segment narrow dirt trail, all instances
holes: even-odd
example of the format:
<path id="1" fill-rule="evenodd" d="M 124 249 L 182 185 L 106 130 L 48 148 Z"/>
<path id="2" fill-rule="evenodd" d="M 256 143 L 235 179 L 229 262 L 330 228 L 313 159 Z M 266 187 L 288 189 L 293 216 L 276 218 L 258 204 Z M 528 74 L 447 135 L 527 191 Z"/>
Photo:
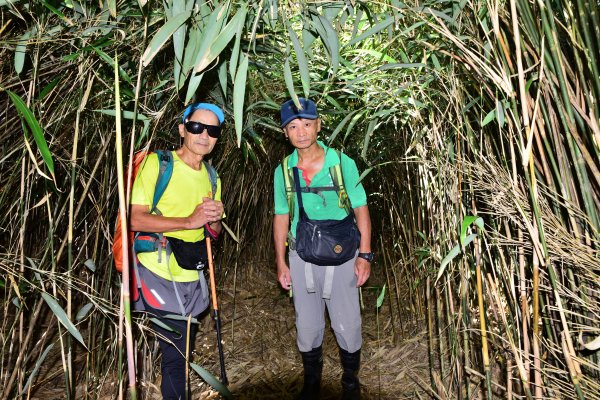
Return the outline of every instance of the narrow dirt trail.
<path id="1" fill-rule="evenodd" d="M 239 286 L 234 297 L 233 287 L 225 287 L 220 294 L 220 304 L 223 326 L 223 336 L 229 387 L 236 399 L 293 399 L 302 386 L 302 365 L 295 341 L 294 310 L 290 299 L 277 285 L 274 274 L 263 273 L 271 278 L 267 281 L 262 277 L 256 277 Z M 397 335 L 397 343 L 394 345 L 387 301 L 379 310 L 379 336 L 375 291 L 363 290 L 363 349 L 360 375 L 363 399 L 410 399 L 427 397 L 422 387 L 429 384 L 426 331 L 405 325 L 405 332 Z M 341 370 L 335 338 L 328 323 L 324 341 L 324 367 L 321 399 L 326 400 L 339 399 Z M 204 317 L 196 343 L 195 361 L 212 373 L 218 373 L 219 367 L 213 323 L 209 317 Z M 220 397 L 194 374 L 192 381 L 194 399 L 216 399 Z M 160 400 L 158 381 L 153 383 L 147 397 Z"/>

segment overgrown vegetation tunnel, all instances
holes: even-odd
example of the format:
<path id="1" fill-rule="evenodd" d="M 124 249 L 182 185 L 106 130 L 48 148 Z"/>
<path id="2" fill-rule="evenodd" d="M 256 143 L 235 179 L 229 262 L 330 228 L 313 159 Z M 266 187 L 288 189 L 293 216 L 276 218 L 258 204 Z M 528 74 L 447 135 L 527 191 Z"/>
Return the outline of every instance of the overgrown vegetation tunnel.
<path id="1" fill-rule="evenodd" d="M 364 348 L 361 376 L 365 398 L 508 398 L 599 399 L 600 283 L 599 237 L 600 147 L 599 5 L 597 1 L 517 0 L 483 2 L 445 0 L 412 2 L 310 1 L 305 2 L 176 0 L 23 1 L 0 0 L 0 206 L 0 292 L 2 296 L 0 398 L 115 398 L 121 396 L 156 398 L 160 379 L 155 341 L 146 315 L 132 314 L 137 385 L 128 380 L 120 297 L 122 277 L 114 269 L 111 247 L 119 201 L 118 176 L 134 151 L 178 148 L 177 125 L 184 107 L 194 100 L 221 104 L 226 114 L 224 133 L 210 158 L 222 180 L 228 232 L 215 248 L 226 365 L 234 399 L 292 398 L 302 380 L 295 340 L 293 305 L 276 281 L 272 237 L 274 169 L 292 149 L 279 129 L 278 105 L 292 97 L 310 97 L 317 102 L 324 122 L 320 139 L 356 159 L 368 195 L 376 257 L 371 278 L 362 289 Z M 212 321 L 202 318 L 193 364 L 217 375 L 218 360 Z M 339 371 L 334 336 L 326 334 L 324 399 L 337 397 Z M 218 392 L 202 373 L 191 372 L 194 398 L 218 398 Z"/>

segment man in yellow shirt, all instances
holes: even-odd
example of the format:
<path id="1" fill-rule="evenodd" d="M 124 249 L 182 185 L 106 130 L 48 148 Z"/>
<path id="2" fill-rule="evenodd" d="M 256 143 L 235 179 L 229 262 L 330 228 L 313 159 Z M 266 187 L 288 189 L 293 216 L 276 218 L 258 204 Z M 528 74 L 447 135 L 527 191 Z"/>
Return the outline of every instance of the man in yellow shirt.
<path id="1" fill-rule="evenodd" d="M 173 172 L 166 189 L 157 205 L 158 212 L 152 212 L 151 207 L 160 165 L 157 154 L 152 154 L 147 157 L 134 182 L 131 199 L 131 230 L 137 232 L 164 233 L 168 243 L 164 249 L 136 254 L 137 260 L 136 278 L 142 283 L 140 300 L 135 303 L 136 309 L 151 313 L 176 332 L 155 325 L 162 354 L 162 378 L 161 391 L 165 400 L 186 398 L 185 366 L 186 342 L 192 350 L 197 326 L 193 323 L 190 335 L 186 334 L 186 321 L 167 317 L 172 314 L 196 317 L 208 307 L 209 298 L 206 280 L 201 269 L 202 263 L 191 266 L 183 262 L 178 249 L 183 247 L 189 253 L 197 255 L 206 251 L 205 238 L 207 229 L 218 235 L 222 228 L 220 221 L 224 213 L 221 197 L 221 182 L 217 180 L 216 193 L 212 193 L 212 185 L 206 165 L 203 160 L 213 149 L 220 136 L 224 115 L 221 109 L 215 105 L 207 103 L 196 103 L 187 107 L 178 128 L 179 134 L 183 140 L 181 147 L 170 154 L 173 160 Z"/>

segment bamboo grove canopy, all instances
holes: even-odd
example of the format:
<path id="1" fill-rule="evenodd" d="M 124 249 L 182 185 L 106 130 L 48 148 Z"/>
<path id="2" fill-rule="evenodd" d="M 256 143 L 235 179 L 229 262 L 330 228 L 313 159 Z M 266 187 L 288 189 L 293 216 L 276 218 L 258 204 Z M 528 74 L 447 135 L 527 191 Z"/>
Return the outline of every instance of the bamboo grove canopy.
<path id="1" fill-rule="evenodd" d="M 600 399 L 600 275 L 599 243 L 600 145 L 599 4 L 596 0 L 388 1 L 369 2 L 354 0 L 286 2 L 275 1 L 141 0 L 0 0 L 0 98 L 1 106 L 0 205 L 0 290 L 2 302 L 0 390 L 3 398 L 39 393 L 48 383 L 44 366 L 56 353 L 67 399 L 90 393 L 113 393 L 129 384 L 119 319 L 121 276 L 114 271 L 110 249 L 119 197 L 117 179 L 133 150 L 177 147 L 176 125 L 183 107 L 194 100 L 220 103 L 228 115 L 224 135 L 211 158 L 223 181 L 229 233 L 217 251 L 222 266 L 219 288 L 234 288 L 254 274 L 274 283 L 271 246 L 272 170 L 289 150 L 278 127 L 278 105 L 289 98 L 310 97 L 317 101 L 323 120 L 321 139 L 355 157 L 363 174 L 374 224 L 374 248 L 378 256 L 370 283 L 377 297 L 378 317 L 387 321 L 383 333 L 398 348 L 408 339 L 407 320 L 425 332 L 429 374 L 420 383 L 422 396 L 434 398 L 557 398 Z M 136 351 L 150 355 L 150 344 L 139 340 Z M 147 320 L 135 316 L 133 328 L 144 331 Z M 138 371 L 137 379 L 143 382 L 147 371 Z"/>

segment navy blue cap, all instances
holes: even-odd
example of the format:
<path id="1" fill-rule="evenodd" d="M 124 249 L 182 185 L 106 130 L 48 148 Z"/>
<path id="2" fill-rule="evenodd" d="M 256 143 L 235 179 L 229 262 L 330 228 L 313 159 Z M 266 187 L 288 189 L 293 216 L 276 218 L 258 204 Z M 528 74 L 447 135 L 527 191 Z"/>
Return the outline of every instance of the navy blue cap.
<path id="1" fill-rule="evenodd" d="M 318 118 L 317 108 L 315 103 L 312 100 L 303 98 L 298 98 L 301 109 L 297 108 L 292 99 L 288 100 L 282 105 L 280 110 L 281 122 L 281 128 L 284 128 L 288 123 L 297 118 L 311 119 L 313 120 Z"/>
<path id="2" fill-rule="evenodd" d="M 182 124 L 185 123 L 186 119 L 190 116 L 196 111 L 200 109 L 207 110 L 213 112 L 217 117 L 221 125 L 224 121 L 224 114 L 222 110 L 217 106 L 213 104 L 207 103 L 193 103 L 188 106 L 185 110 L 182 117 Z"/>

